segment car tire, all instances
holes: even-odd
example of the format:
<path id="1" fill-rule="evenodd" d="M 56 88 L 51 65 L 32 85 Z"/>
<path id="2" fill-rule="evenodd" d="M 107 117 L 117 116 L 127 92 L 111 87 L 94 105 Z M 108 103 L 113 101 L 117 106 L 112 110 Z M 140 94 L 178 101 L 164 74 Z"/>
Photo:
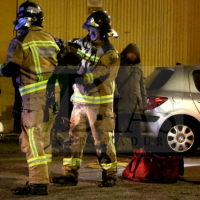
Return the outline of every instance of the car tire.
<path id="1" fill-rule="evenodd" d="M 161 139 L 162 143 L 162 153 L 170 154 L 174 153 L 173 154 L 189 156 L 191 155 L 197 150 L 199 138 L 198 130 L 200 125 L 198 121 L 189 117 L 181 116 L 177 116 L 179 117 L 174 117 L 167 120 L 163 125 L 160 130 L 159 136 L 157 136 Z"/>

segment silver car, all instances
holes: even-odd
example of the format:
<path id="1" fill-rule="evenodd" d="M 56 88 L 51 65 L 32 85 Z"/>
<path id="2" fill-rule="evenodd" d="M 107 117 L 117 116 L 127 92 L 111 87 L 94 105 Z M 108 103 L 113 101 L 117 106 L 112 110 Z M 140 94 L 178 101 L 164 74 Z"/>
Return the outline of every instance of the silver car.
<path id="1" fill-rule="evenodd" d="M 164 152 L 176 152 L 182 154 L 194 152 L 200 143 L 199 141 L 200 135 L 200 66 L 175 66 L 173 67 L 157 67 L 154 71 L 145 81 L 148 95 L 148 104 L 145 112 L 145 116 L 143 120 L 142 133 L 145 138 L 156 138 L 156 141 L 154 140 L 155 151 Z"/>

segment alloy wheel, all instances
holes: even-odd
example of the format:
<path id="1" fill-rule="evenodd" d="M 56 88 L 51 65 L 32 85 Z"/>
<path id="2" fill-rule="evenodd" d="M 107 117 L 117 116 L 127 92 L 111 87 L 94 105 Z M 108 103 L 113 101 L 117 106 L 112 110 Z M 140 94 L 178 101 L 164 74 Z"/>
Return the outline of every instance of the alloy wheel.
<path id="1" fill-rule="evenodd" d="M 167 136 L 167 140 L 168 144 L 173 151 L 178 152 L 185 152 L 189 150 L 193 146 L 194 142 L 194 134 L 193 132 L 188 126 L 184 125 L 177 125 L 173 127 L 172 127 L 168 133 Z"/>

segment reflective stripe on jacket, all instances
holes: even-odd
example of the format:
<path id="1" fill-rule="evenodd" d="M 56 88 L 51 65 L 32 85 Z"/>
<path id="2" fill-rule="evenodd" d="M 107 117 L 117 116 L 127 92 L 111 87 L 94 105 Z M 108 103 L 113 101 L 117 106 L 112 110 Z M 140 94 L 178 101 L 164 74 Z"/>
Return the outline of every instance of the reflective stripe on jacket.
<path id="1" fill-rule="evenodd" d="M 42 81 L 34 84 L 30 84 L 26 86 L 22 87 L 21 86 L 19 90 L 21 95 L 22 96 L 23 96 L 27 94 L 34 93 L 32 92 L 37 92 L 41 90 L 46 89 L 48 80 L 44 80 L 46 81 Z M 60 84 L 57 82 L 56 85 L 57 86 Z"/>
<path id="2" fill-rule="evenodd" d="M 74 94 L 71 99 L 74 102 L 88 104 L 96 104 L 113 103 L 114 93 L 114 83 L 118 73 L 120 62 L 120 60 L 117 52 L 113 46 L 108 39 L 100 40 L 93 42 L 88 41 L 88 37 L 73 41 L 80 45 L 81 49 L 78 50 L 77 54 L 81 56 L 83 59 L 80 65 L 79 69 L 78 74 L 82 74 L 84 77 L 84 84 L 77 84 L 73 87 L 75 88 Z"/>
<path id="3" fill-rule="evenodd" d="M 78 95 L 78 93 L 74 93 L 72 97 L 72 99 L 73 101 L 78 103 L 93 104 L 97 104 L 112 103 L 113 101 L 113 95 L 114 94 L 110 95 L 95 97 L 91 96 L 83 95 L 79 93 Z"/>
<path id="4" fill-rule="evenodd" d="M 6 72 L 8 72 L 7 76 L 9 76 L 9 68 L 13 66 L 13 71 L 15 66 L 20 66 L 15 75 L 16 77 L 16 83 L 19 85 L 21 96 L 32 93 L 32 92 L 37 93 L 38 91 L 46 89 L 47 82 L 53 73 L 55 69 L 57 62 L 57 54 L 60 50 L 56 43 L 54 39 L 50 34 L 43 31 L 41 27 L 34 27 L 29 29 L 19 36 L 12 40 L 9 47 L 7 59 L 5 64 L 3 64 L 2 68 Z M 8 70 L 4 69 L 8 68 Z"/>

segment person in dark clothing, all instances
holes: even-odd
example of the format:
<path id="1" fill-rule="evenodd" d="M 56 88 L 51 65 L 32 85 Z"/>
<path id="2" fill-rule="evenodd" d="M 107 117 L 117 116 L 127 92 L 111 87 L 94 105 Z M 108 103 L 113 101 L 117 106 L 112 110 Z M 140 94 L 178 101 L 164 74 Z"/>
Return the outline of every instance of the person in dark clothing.
<path id="1" fill-rule="evenodd" d="M 14 119 L 14 132 L 17 133 L 21 133 L 21 114 L 22 104 L 22 100 L 19 90 L 19 88 L 16 82 L 15 77 L 12 77 L 13 84 L 15 91 L 15 99 L 13 108 L 12 115 Z"/>
<path id="2" fill-rule="evenodd" d="M 141 136 L 140 123 L 141 114 L 143 114 L 145 107 L 146 109 L 147 99 L 146 89 L 144 83 L 144 78 L 142 69 L 139 50 L 136 44 L 131 43 L 125 48 L 121 54 L 121 60 L 119 72 L 116 81 L 116 88 L 119 98 L 115 102 L 115 112 L 117 116 L 116 124 L 115 137 L 115 144 L 117 149 L 117 144 L 119 140 L 119 133 L 122 132 L 125 136 L 130 137 L 132 142 L 133 148 L 141 148 L 142 146 Z"/>
<path id="3" fill-rule="evenodd" d="M 49 94 L 54 94 L 56 81 L 58 81 L 58 82 L 60 86 L 60 95 L 59 106 L 60 108 L 54 124 L 55 134 L 56 135 L 58 131 L 65 131 L 68 126 L 65 125 L 69 123 L 69 121 L 73 106 L 71 100 L 70 102 L 70 98 L 74 92 L 72 87 L 75 82 L 75 79 L 79 77 L 79 75 L 77 75 L 77 70 L 81 61 L 80 56 L 79 56 L 74 53 L 66 53 L 65 50 L 65 43 L 62 39 L 56 38 L 55 37 L 56 44 L 59 46 L 60 50 L 59 54 L 57 55 L 58 59 L 58 64 L 57 69 L 52 76 L 49 83 L 48 88 L 47 86 L 47 91 Z M 47 104 L 51 104 L 51 103 L 55 102 L 54 95 L 51 97 L 53 98 L 48 99 Z M 76 49 L 80 47 L 76 45 Z"/>

